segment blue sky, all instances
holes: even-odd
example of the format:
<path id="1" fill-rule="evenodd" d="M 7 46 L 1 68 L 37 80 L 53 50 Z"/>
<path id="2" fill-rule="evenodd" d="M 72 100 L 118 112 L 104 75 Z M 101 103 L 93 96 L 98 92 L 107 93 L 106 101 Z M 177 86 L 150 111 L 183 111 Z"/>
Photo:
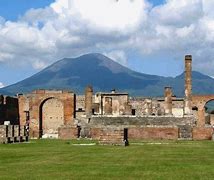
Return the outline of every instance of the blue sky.
<path id="1" fill-rule="evenodd" d="M 8 20 L 15 21 L 17 20 L 19 16 L 22 16 L 25 12 L 31 8 L 42 8 L 49 5 L 51 3 L 55 1 L 53 0 L 1 0 L 0 3 L 0 16 L 1 16 Z"/>
<path id="2" fill-rule="evenodd" d="M 1 16 L 8 20 L 15 21 L 19 18 L 18 17 L 22 16 L 25 12 L 31 8 L 35 8 L 33 9 L 39 8 L 43 8 L 49 5 L 55 1 L 53 0 L 1 0 L 0 3 L 0 16 Z M 163 3 L 165 1 L 163 0 L 148 0 L 154 5 L 159 5 Z"/>
<path id="3" fill-rule="evenodd" d="M 0 0 L 0 40 L 3 44 L 0 48 L 0 85 L 9 85 L 30 76 L 56 61 L 64 57 L 75 57 L 84 53 L 99 52 L 104 54 L 114 59 L 118 62 L 137 71 L 149 74 L 155 74 L 165 76 L 176 76 L 183 72 L 183 59 L 186 54 L 192 54 L 195 62 L 193 68 L 214 77 L 212 66 L 214 62 L 212 57 L 213 53 L 214 21 L 214 15 L 211 8 L 214 3 L 208 1 L 196 0 L 191 1 L 185 0 L 180 0 L 178 5 L 176 0 L 152 0 L 148 1 L 144 0 L 135 0 L 133 4 L 128 0 L 120 1 L 116 4 L 108 4 L 106 0 L 106 6 L 113 8 L 111 13 L 107 12 L 99 0 L 93 0 L 91 4 L 86 4 L 90 1 L 74 0 Z M 211 37 L 206 37 L 208 32 Z M 70 4 L 66 1 L 73 1 Z M 103 13 L 100 17 L 99 13 Z M 106 22 L 102 21 L 106 18 Z"/>

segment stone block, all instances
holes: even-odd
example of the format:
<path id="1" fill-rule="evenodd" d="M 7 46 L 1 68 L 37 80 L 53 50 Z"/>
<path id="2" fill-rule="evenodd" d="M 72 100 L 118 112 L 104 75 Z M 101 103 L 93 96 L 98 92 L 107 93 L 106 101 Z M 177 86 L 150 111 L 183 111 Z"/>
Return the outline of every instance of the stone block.
<path id="1" fill-rule="evenodd" d="M 14 125 L 14 137 L 19 137 L 20 135 L 20 126 L 18 125 Z"/>
<path id="2" fill-rule="evenodd" d="M 14 135 L 14 126 L 12 125 L 8 125 L 8 133 L 7 137 L 13 137 Z"/>

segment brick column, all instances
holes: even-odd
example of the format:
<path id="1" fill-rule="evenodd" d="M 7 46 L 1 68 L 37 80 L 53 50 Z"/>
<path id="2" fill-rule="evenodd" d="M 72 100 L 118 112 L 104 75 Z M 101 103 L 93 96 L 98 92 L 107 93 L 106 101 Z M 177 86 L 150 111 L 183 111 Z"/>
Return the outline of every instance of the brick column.
<path id="1" fill-rule="evenodd" d="M 205 111 L 204 107 L 199 107 L 198 110 L 197 116 L 198 114 L 197 125 L 199 127 L 204 127 L 205 125 Z"/>
<path id="2" fill-rule="evenodd" d="M 192 109 L 191 105 L 192 97 L 192 56 L 190 55 L 186 55 L 185 58 L 185 92 L 184 109 L 184 113 L 187 115 L 192 114 Z"/>
<path id="3" fill-rule="evenodd" d="M 92 104 L 93 90 L 91 86 L 87 86 L 89 87 L 86 87 L 85 92 L 85 113 L 88 118 L 90 118 L 92 114 Z"/>
<path id="4" fill-rule="evenodd" d="M 165 87 L 165 114 L 168 115 L 172 115 L 172 88 L 170 87 Z"/>

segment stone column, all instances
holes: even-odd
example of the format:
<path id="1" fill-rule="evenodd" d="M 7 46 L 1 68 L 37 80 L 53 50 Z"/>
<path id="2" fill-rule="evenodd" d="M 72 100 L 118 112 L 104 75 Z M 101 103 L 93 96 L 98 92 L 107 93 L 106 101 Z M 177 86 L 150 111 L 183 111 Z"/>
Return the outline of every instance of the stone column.
<path id="1" fill-rule="evenodd" d="M 186 55 L 185 58 L 185 91 L 184 108 L 184 114 L 188 115 L 192 114 L 192 109 L 191 105 L 192 97 L 192 56 L 190 55 Z"/>
<path id="2" fill-rule="evenodd" d="M 165 114 L 168 115 L 172 115 L 172 88 L 170 87 L 165 87 Z"/>
<path id="3" fill-rule="evenodd" d="M 89 87 L 86 87 L 85 92 L 85 111 L 86 117 L 90 118 L 92 114 L 92 102 L 93 94 L 93 90 L 91 86 L 87 86 Z"/>

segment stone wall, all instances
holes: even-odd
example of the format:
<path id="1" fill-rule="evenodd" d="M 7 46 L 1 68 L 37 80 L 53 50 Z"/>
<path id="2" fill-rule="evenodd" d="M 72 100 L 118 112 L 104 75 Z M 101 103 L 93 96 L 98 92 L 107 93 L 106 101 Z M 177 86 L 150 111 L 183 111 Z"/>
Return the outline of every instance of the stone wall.
<path id="1" fill-rule="evenodd" d="M 126 126 L 168 126 L 172 126 L 176 127 L 179 125 L 189 125 L 193 126 L 195 122 L 195 119 L 192 117 L 174 117 L 168 116 L 170 117 L 164 116 L 160 116 L 136 117 L 132 116 L 116 117 L 95 117 L 95 116 L 91 118 L 90 123 L 93 126 L 100 126 L 98 125 L 105 126 L 109 125 Z"/>
<path id="2" fill-rule="evenodd" d="M 77 95 L 76 98 L 76 111 L 81 110 L 85 111 L 85 96 L 83 95 Z"/>
<path id="3" fill-rule="evenodd" d="M 10 143 L 19 142 L 28 141 L 28 133 L 25 127 L 26 126 L 12 125 L 0 125 L 0 143 Z"/>
<path id="4" fill-rule="evenodd" d="M 99 115 L 108 115 L 119 116 L 127 114 L 131 115 L 131 106 L 129 103 L 129 98 L 127 93 L 118 93 L 114 91 L 111 92 L 113 93 L 97 93 L 95 96 L 95 98 L 94 103 L 99 105 Z"/>
<path id="5" fill-rule="evenodd" d="M 129 101 L 132 107 L 132 109 L 135 109 L 136 114 L 134 115 L 139 116 L 152 115 L 161 116 L 165 114 L 166 113 L 165 108 L 165 102 L 163 98 L 155 98 L 151 99 L 139 97 L 130 97 L 130 99 Z M 183 114 L 184 104 L 184 100 L 180 98 L 172 97 L 172 115 L 178 117 L 182 117 L 184 113 Z"/>
<path id="6" fill-rule="evenodd" d="M 137 128 L 129 128 L 128 131 L 128 135 L 129 139 L 139 140 L 140 139 L 158 139 L 177 140 L 178 138 L 178 128 L 174 127 L 147 127 L 139 128 L 135 127 Z"/>
<path id="7" fill-rule="evenodd" d="M 191 117 L 178 118 L 174 117 L 159 117 L 161 116 L 155 117 L 119 117 L 105 117 L 101 116 L 103 117 L 93 117 L 91 118 L 90 123 L 86 124 L 89 130 L 89 137 L 93 139 L 99 140 L 103 133 L 103 130 L 110 129 L 115 130 L 113 129 L 118 128 L 122 129 L 127 128 L 128 130 L 128 138 L 136 140 L 139 139 L 166 139 L 170 140 L 185 139 L 192 139 L 192 129 L 195 125 L 195 119 Z M 113 138 L 113 136 L 109 137 Z"/>

